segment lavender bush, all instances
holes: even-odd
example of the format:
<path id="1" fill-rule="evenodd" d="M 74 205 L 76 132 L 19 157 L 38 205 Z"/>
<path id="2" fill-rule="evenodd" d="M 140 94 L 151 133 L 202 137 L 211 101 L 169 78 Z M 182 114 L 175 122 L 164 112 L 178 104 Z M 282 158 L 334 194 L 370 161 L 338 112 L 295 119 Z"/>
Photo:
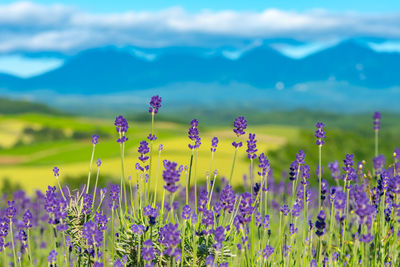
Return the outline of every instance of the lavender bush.
<path id="1" fill-rule="evenodd" d="M 316 150 L 319 160 L 316 174 L 311 173 L 306 154 L 301 150 L 292 157 L 296 159 L 288 166 L 289 179 L 274 176 L 266 153 L 258 153 L 256 134 L 250 132 L 246 140 L 247 120 L 241 116 L 235 118 L 232 136 L 237 136 L 233 144 L 233 161 L 229 179 L 222 177 L 213 168 L 214 153 L 218 153 L 218 137 L 214 137 L 210 145 L 210 168 L 204 182 L 199 182 L 196 171 L 201 141 L 198 121 L 193 119 L 188 130 L 189 144 L 188 162 L 180 163 L 167 160 L 161 161 L 163 146 L 159 143 L 158 158 L 153 159 L 153 146 L 157 138 L 155 134 L 155 117 L 161 107 L 161 97 L 155 96 L 150 100 L 151 130 L 146 140 L 133 140 L 139 143 L 137 164 L 127 163 L 135 166 L 136 177 L 125 177 L 125 148 L 131 141 L 127 135 L 129 127 L 127 120 L 122 115 L 116 118 L 115 123 L 121 156 L 121 175 L 119 184 L 111 184 L 105 188 L 97 188 L 102 161 L 98 159 L 95 163 L 96 147 L 101 145 L 101 137 L 94 135 L 91 141 L 92 151 L 87 182 L 82 189 L 74 189 L 62 184 L 62 171 L 57 167 L 52 168 L 57 186 L 49 186 L 45 193 L 37 191 L 35 196 L 29 196 L 23 191 L 14 192 L 11 200 L 5 199 L 0 216 L 0 248 L 2 266 L 236 266 L 400 266 L 399 252 L 400 180 L 400 149 L 395 149 L 391 160 L 386 162 L 383 155 L 379 155 L 378 146 L 381 115 L 377 112 L 373 117 L 376 147 L 372 170 L 368 170 L 365 161 L 355 162 L 353 154 L 347 154 L 341 164 L 337 161 L 328 164 L 329 174 L 324 173 L 321 159 L 326 136 L 323 122 L 316 123 Z M 250 183 L 240 191 L 234 189 L 231 178 L 243 170 L 235 170 L 235 160 L 242 153 L 246 153 L 249 160 L 249 171 Z M 312 178 L 317 181 L 318 187 L 314 188 L 309 185 Z M 158 169 L 152 170 L 152 160 L 157 160 Z M 243 141 L 247 141 L 247 150 L 241 152 Z M 156 190 L 162 183 L 162 195 L 158 195 Z M 90 188 L 92 178 L 96 180 Z M 335 181 L 331 185 L 326 180 Z"/>

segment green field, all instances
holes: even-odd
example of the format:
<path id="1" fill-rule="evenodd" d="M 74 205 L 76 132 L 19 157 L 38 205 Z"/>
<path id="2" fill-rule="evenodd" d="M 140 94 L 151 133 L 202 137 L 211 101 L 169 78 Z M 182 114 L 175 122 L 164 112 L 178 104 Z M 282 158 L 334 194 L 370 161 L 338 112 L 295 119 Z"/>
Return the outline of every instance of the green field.
<path id="1" fill-rule="evenodd" d="M 115 130 L 112 119 L 99 119 L 65 116 L 54 116 L 39 114 L 20 114 L 18 115 L 5 115 L 0 118 L 0 136 L 5 137 L 1 139 L 0 162 L 0 179 L 7 179 L 12 183 L 18 184 L 27 190 L 42 189 L 55 182 L 52 172 L 53 166 L 58 166 L 61 170 L 61 177 L 81 177 L 88 174 L 92 146 L 89 138 L 75 139 L 70 137 L 76 132 L 99 133 L 100 141 L 96 148 L 95 159 L 100 158 L 103 163 L 100 176 L 106 178 L 119 177 L 121 171 L 120 166 L 120 153 Z M 214 126 L 202 127 L 200 121 L 200 132 L 202 139 L 202 144 L 199 150 L 199 158 L 197 172 L 199 179 L 204 178 L 210 166 L 210 146 L 212 137 L 217 136 L 220 140 L 213 164 L 213 169 L 217 169 L 220 175 L 229 175 L 234 150 L 231 144 L 235 139 L 231 128 Z M 153 168 L 157 170 L 158 156 L 157 147 L 163 143 L 164 149 L 161 155 L 161 160 L 166 159 L 175 161 L 183 165 L 189 165 L 190 151 L 187 146 L 188 142 L 187 133 L 188 125 L 169 122 L 156 122 L 156 134 L 158 138 L 154 143 L 155 150 L 154 155 Z M 259 151 L 267 152 L 276 150 L 298 137 L 299 131 L 298 127 L 269 125 L 262 126 L 258 125 L 254 127 L 250 125 L 247 131 L 257 133 Z M 151 129 L 151 123 L 129 121 L 130 126 L 128 133 L 129 140 L 126 144 L 126 175 L 135 177 L 136 173 L 135 167 L 138 155 L 137 149 L 140 141 L 144 140 Z M 26 127 L 32 127 L 38 130 L 44 127 L 61 130 L 66 134 L 59 140 L 44 140 L 36 141 L 23 132 Z M 246 140 L 243 136 L 244 147 L 240 148 L 234 179 L 235 183 L 239 184 L 248 167 L 245 149 Z"/>

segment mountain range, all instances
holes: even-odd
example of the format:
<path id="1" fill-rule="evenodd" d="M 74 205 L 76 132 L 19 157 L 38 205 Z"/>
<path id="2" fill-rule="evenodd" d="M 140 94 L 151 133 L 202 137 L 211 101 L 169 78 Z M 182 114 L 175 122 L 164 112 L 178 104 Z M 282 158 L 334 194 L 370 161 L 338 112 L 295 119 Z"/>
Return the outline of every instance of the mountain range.
<path id="1" fill-rule="evenodd" d="M 171 49 L 152 60 L 147 60 L 134 54 L 129 51 L 112 47 L 97 48 L 83 51 L 78 54 L 67 59 L 61 67 L 40 75 L 28 78 L 21 78 L 6 74 L 0 74 L 0 88 L 20 92 L 45 89 L 64 94 L 101 94 L 157 88 L 176 83 L 188 82 L 229 84 L 233 82 L 249 85 L 258 88 L 276 88 L 290 87 L 300 83 L 322 81 L 343 81 L 352 85 L 379 89 L 400 86 L 400 53 L 377 52 L 354 40 L 350 40 L 300 59 L 294 59 L 287 57 L 268 46 L 260 46 L 247 51 L 237 59 L 233 60 L 226 57 L 221 54 L 205 55 L 189 49 Z"/>

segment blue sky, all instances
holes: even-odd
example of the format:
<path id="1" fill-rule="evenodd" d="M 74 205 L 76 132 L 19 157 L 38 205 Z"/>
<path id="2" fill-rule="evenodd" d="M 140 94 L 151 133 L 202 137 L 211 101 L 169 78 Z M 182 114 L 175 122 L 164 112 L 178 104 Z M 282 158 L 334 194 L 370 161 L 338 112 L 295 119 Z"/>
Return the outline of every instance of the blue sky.
<path id="1" fill-rule="evenodd" d="M 337 12 L 348 11 L 371 12 L 393 12 L 400 9 L 400 1 L 396 0 L 304 0 L 251 0 L 247 1 L 243 0 L 141 0 L 74 0 L 62 1 L 38 0 L 34 3 L 49 4 L 60 3 L 77 6 L 88 11 L 101 12 L 120 12 L 128 10 L 159 10 L 168 8 L 172 6 L 180 6 L 189 11 L 196 11 L 204 9 L 221 10 L 260 11 L 268 8 L 272 8 L 301 11 L 319 8 Z M 1 3 L 11 3 L 16 2 L 9 0 L 2 0 Z"/>
<path id="2" fill-rule="evenodd" d="M 290 57 L 300 58 L 350 38 L 369 37 L 371 41 L 366 44 L 377 51 L 400 51 L 400 0 L 365 1 L 357 0 L 318 0 L 299 0 L 295 1 L 279 0 L 228 1 L 172 0 L 141 1 L 137 0 L 79 0 L 59 1 L 39 0 L 28 2 L 0 0 L 0 72 L 26 77 L 39 74 L 59 66 L 63 63 L 63 59 L 53 55 L 71 56 L 85 49 L 107 46 L 153 48 L 160 48 L 170 46 L 191 46 L 214 49 L 222 47 L 229 47 L 221 53 L 233 59 L 238 57 L 244 52 L 266 42 L 273 48 Z M 281 41 L 269 43 L 269 40 L 296 40 L 297 43 Z M 150 57 L 144 51 L 139 50 L 135 53 Z"/>

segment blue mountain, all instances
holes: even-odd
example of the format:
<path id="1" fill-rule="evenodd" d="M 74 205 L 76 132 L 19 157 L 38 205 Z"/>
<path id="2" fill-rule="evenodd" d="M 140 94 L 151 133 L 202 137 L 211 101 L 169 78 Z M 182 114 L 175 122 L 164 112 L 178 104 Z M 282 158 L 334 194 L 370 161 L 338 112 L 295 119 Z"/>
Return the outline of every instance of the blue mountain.
<path id="1" fill-rule="evenodd" d="M 0 88 L 11 90 L 15 92 L 33 90 L 46 89 L 63 94 L 79 93 L 84 94 L 103 94 L 124 91 L 157 88 L 180 82 L 213 83 L 228 84 L 234 82 L 246 84 L 259 88 L 274 88 L 277 82 L 281 82 L 286 86 L 292 86 L 299 83 L 328 81 L 333 80 L 346 82 L 352 85 L 381 89 L 400 85 L 400 76 L 397 72 L 400 68 L 400 54 L 376 52 L 355 40 L 349 40 L 301 59 L 292 59 L 281 54 L 266 44 L 248 51 L 235 60 L 228 59 L 218 52 L 207 55 L 199 53 L 199 49 L 186 49 L 170 48 L 159 54 L 155 59 L 150 61 L 135 55 L 127 49 L 120 49 L 109 47 L 87 50 L 71 57 L 59 68 L 35 77 L 24 79 L 0 73 Z"/>

